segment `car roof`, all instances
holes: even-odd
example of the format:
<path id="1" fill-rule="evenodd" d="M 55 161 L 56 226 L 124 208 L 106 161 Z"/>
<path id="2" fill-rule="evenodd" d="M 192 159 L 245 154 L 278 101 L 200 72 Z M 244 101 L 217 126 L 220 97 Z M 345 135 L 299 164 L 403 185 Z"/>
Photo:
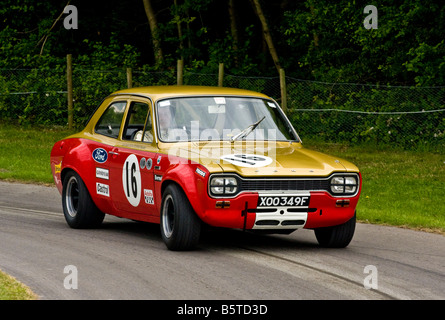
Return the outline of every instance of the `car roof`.
<path id="1" fill-rule="evenodd" d="M 248 90 L 233 88 L 222 87 L 202 86 L 174 85 L 170 86 L 150 86 L 127 89 L 117 91 L 111 94 L 111 96 L 118 95 L 135 95 L 149 97 L 155 101 L 161 99 L 172 97 L 179 97 L 207 95 L 212 96 L 246 96 L 270 99 L 271 98 L 261 93 Z"/>

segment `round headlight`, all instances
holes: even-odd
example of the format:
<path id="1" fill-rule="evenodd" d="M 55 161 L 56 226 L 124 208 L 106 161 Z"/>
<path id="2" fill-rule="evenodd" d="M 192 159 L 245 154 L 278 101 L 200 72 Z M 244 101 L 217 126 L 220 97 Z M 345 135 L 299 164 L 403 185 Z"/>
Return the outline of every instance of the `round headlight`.
<path id="1" fill-rule="evenodd" d="M 342 177 L 336 177 L 338 176 L 331 178 L 331 191 L 334 193 L 344 193 L 344 178 Z"/>
<path id="2" fill-rule="evenodd" d="M 355 192 L 357 189 L 357 181 L 355 177 L 345 177 L 345 193 L 355 193 Z"/>
<path id="3" fill-rule="evenodd" d="M 237 190 L 237 181 L 235 178 L 231 177 L 227 178 L 225 178 L 225 191 L 226 193 L 231 194 L 235 193 Z"/>

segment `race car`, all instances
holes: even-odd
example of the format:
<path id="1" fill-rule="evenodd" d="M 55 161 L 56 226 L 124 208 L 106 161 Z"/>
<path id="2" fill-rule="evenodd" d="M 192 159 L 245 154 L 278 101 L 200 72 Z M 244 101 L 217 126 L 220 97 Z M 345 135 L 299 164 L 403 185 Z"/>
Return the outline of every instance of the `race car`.
<path id="1" fill-rule="evenodd" d="M 111 94 L 102 101 L 82 131 L 56 142 L 51 152 L 50 161 L 55 183 L 62 197 L 63 212 L 68 225 L 73 228 L 94 228 L 101 224 L 106 214 L 134 220 L 160 224 L 161 237 L 169 250 L 190 250 L 199 243 L 201 230 L 204 225 L 270 233 L 290 233 L 300 228 L 313 229 L 318 243 L 325 247 L 346 247 L 354 236 L 356 221 L 356 208 L 361 189 L 362 181 L 359 169 L 348 161 L 306 149 L 297 133 L 276 101 L 261 93 L 233 88 L 190 86 L 154 86 L 121 90 Z"/>

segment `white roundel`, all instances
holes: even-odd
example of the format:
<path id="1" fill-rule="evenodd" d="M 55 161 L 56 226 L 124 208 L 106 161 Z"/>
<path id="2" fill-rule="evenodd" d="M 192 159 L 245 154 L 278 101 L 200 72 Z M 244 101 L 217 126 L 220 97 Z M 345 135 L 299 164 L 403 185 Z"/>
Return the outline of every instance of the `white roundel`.
<path id="1" fill-rule="evenodd" d="M 246 167 L 263 167 L 268 165 L 272 163 L 272 158 L 263 155 L 247 154 L 228 154 L 230 155 L 225 155 L 221 157 L 222 160 L 230 163 L 237 166 Z"/>
<path id="2" fill-rule="evenodd" d="M 131 154 L 126 159 L 123 167 L 122 180 L 124 192 L 125 195 L 130 204 L 135 207 L 139 205 L 141 197 L 141 176 L 140 171 L 139 162 L 135 154 Z"/>

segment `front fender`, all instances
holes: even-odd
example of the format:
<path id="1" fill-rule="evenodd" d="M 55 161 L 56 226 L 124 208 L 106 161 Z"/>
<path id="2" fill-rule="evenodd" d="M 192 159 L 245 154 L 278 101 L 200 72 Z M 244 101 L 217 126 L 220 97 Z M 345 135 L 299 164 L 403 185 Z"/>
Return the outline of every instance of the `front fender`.
<path id="1" fill-rule="evenodd" d="M 180 163 L 169 168 L 163 176 L 161 190 L 161 198 L 163 192 L 168 184 L 173 182 L 179 185 L 186 195 L 192 207 L 198 216 L 202 217 L 205 211 L 206 203 L 205 201 L 207 193 L 207 187 L 209 172 L 205 167 L 197 163 L 185 163 L 187 164 Z M 159 200 L 159 211 L 161 206 L 161 205 Z"/>

